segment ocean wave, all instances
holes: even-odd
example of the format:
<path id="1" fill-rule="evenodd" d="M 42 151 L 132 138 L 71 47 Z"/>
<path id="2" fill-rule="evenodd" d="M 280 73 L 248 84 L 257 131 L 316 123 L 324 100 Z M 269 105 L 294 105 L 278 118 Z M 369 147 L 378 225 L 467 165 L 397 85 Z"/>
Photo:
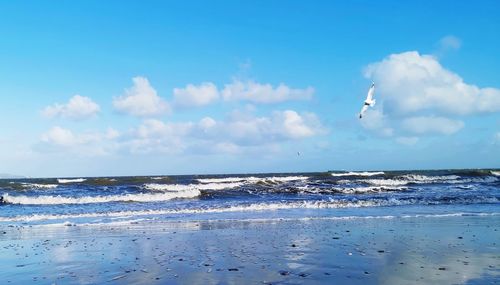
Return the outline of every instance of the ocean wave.
<path id="1" fill-rule="evenodd" d="M 386 173 L 379 171 L 377 172 L 353 172 L 335 173 L 331 173 L 331 176 L 337 177 L 350 176 L 372 176 L 383 175 Z"/>
<path id="2" fill-rule="evenodd" d="M 234 182 L 232 183 L 219 183 L 197 184 L 190 184 L 186 185 L 180 184 L 162 184 L 152 183 L 144 184 L 144 188 L 148 190 L 157 191 L 176 191 L 199 190 L 218 190 L 235 188 L 241 186 L 243 183 Z"/>
<path id="3" fill-rule="evenodd" d="M 500 171 L 495 171 L 491 170 L 490 173 L 495 176 L 500 176 Z"/>
<path id="4" fill-rule="evenodd" d="M 43 214 L 21 215 L 10 217 L 0 217 L 0 222 L 32 222 L 50 220 L 63 220 L 85 218 L 129 218 L 143 216 L 177 215 L 188 214 L 209 214 L 239 212 L 258 212 L 300 209 L 308 209 L 312 210 L 317 209 L 355 208 L 372 207 L 400 206 L 414 204 L 426 205 L 447 204 L 443 201 L 408 199 L 402 200 L 394 198 L 386 200 L 354 200 L 334 199 L 315 201 L 305 201 L 258 203 L 209 208 L 195 208 L 152 210 L 124 211 L 92 213 L 72 214 Z M 461 202 L 466 203 L 475 202 L 478 203 L 498 203 L 498 198 L 470 198 Z M 465 213 L 454 213 L 452 214 L 442 214 L 438 216 L 466 215 Z M 422 214 L 417 217 L 422 217 L 434 216 L 434 214 Z M 404 215 L 400 217 L 416 217 L 415 215 Z M 481 213 L 472 213 L 467 215 L 481 215 Z M 496 216 L 500 213 L 495 213 Z"/>
<path id="5" fill-rule="evenodd" d="M 58 185 L 56 184 L 50 184 L 32 183 L 21 182 L 17 185 L 19 185 L 23 188 L 34 189 L 53 189 L 58 187 Z M 16 184 L 15 182 L 11 182 L 12 184 Z"/>
<path id="6" fill-rule="evenodd" d="M 68 204 L 86 204 L 97 203 L 120 202 L 152 202 L 165 201 L 180 198 L 193 198 L 198 196 L 201 194 L 199 190 L 195 189 L 188 189 L 190 190 L 185 190 L 173 192 L 151 193 L 126 194 L 122 195 L 96 196 L 70 197 L 45 195 L 41 196 L 29 196 L 19 195 L 13 196 L 6 193 L 3 196 L 5 203 L 29 205 L 45 205 Z"/>
<path id="7" fill-rule="evenodd" d="M 279 183 L 295 181 L 302 181 L 310 178 L 306 176 L 282 176 L 260 177 L 256 177 L 252 176 L 250 177 L 236 177 L 214 178 L 203 178 L 197 179 L 198 182 L 203 183 L 233 183 L 237 182 L 248 183 L 263 183 L 261 182 Z"/>
<path id="8" fill-rule="evenodd" d="M 71 183 L 80 183 L 85 181 L 88 179 L 82 178 L 76 178 L 74 179 L 57 179 L 58 183 L 62 184 Z"/>
<path id="9" fill-rule="evenodd" d="M 359 207 L 367 207 L 376 205 L 377 203 L 373 201 L 359 201 L 353 202 L 345 200 L 327 200 L 325 201 L 304 201 L 288 202 L 266 203 L 264 202 L 245 205 L 237 205 L 226 207 L 204 208 L 183 209 L 161 210 L 124 211 L 96 213 L 72 214 L 52 215 L 54 214 L 36 214 L 28 216 L 4 217 L 0 217 L 0 222 L 31 221 L 36 221 L 52 219 L 88 218 L 107 217 L 128 217 L 135 216 L 158 215 L 187 214 L 203 214 L 214 213 L 237 212 L 270 211 L 292 209 L 321 209 L 336 208 Z"/>
<path id="10" fill-rule="evenodd" d="M 367 180 L 362 180 L 362 182 L 367 183 L 372 185 L 383 186 L 401 186 L 406 185 L 411 181 L 392 179 L 365 179 Z"/>
<path id="11" fill-rule="evenodd" d="M 357 194 L 376 193 L 396 191 L 403 191 L 409 188 L 405 186 L 393 185 L 382 185 L 362 187 L 327 187 L 329 188 L 309 186 L 303 186 L 295 187 L 298 193 L 307 194 L 329 194 L 333 193 L 352 194 Z"/>
<path id="12" fill-rule="evenodd" d="M 431 176 L 414 174 L 408 174 L 400 176 L 396 178 L 401 179 L 402 179 L 409 182 L 410 183 L 427 183 L 442 182 L 446 182 L 455 181 L 461 178 L 460 176 L 456 175 Z"/>

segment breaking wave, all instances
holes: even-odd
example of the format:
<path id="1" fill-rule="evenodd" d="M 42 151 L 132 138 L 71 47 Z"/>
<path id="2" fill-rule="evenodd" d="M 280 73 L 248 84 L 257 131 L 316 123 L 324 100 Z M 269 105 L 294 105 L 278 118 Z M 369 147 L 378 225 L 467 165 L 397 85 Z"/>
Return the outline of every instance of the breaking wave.
<path id="1" fill-rule="evenodd" d="M 58 185 L 56 184 L 50 184 L 32 183 L 28 183 L 23 182 L 19 183 L 19 185 L 24 188 L 31 189 L 53 189 L 58 187 Z"/>
<path id="2" fill-rule="evenodd" d="M 180 198 L 193 198 L 198 196 L 201 194 L 199 190 L 192 189 L 173 192 L 151 193 L 128 194 L 120 195 L 98 196 L 71 197 L 43 195 L 44 196 L 28 196 L 20 195 L 12 196 L 6 193 L 3 196 L 5 203 L 29 205 L 45 205 L 68 204 L 86 204 L 97 203 L 120 202 L 150 202 L 165 201 Z"/>
<path id="3" fill-rule="evenodd" d="M 234 182 L 232 183 L 219 183 L 197 184 L 191 184 L 187 185 L 179 184 L 160 184 L 154 183 L 144 184 L 144 188 L 148 190 L 157 191 L 177 191 L 200 190 L 214 190 L 229 189 L 238 187 L 242 185 L 242 183 Z"/>
<path id="4" fill-rule="evenodd" d="M 335 173 L 331 173 L 331 176 L 337 177 L 350 176 L 371 176 L 384 175 L 385 173 L 380 171 L 378 172 L 353 172 Z"/>
<path id="5" fill-rule="evenodd" d="M 300 181 L 310 179 L 306 176 L 283 176 L 261 177 L 251 177 L 236 177 L 214 178 L 203 178 L 197 179 L 198 182 L 203 183 L 233 183 L 237 182 L 246 183 L 258 183 L 262 182 L 279 183 L 295 181 Z"/>
<path id="6" fill-rule="evenodd" d="M 62 184 L 71 183 L 80 183 L 85 181 L 88 179 L 82 178 L 77 178 L 75 179 L 57 179 L 58 183 Z"/>
<path id="7" fill-rule="evenodd" d="M 161 215 L 194 214 L 229 213 L 232 212 L 255 212 L 300 209 L 326 209 L 349 208 L 375 207 L 398 206 L 414 204 L 425 205 L 450 204 L 449 200 L 430 200 L 410 199 L 398 200 L 400 199 L 378 200 L 358 200 L 352 201 L 340 199 L 329 199 L 331 200 L 282 202 L 267 203 L 263 202 L 250 204 L 226 206 L 226 207 L 174 209 L 152 210 L 124 211 L 94 213 L 72 214 L 43 214 L 23 215 L 11 217 L 0 217 L 0 222 L 20 222 L 18 221 L 28 222 L 48 220 L 86 218 L 96 218 L 111 217 L 115 218 L 122 217 L 127 218 L 140 216 Z M 498 198 L 471 198 L 460 201 L 463 203 L 498 203 Z M 451 214 L 446 214 L 442 216 L 448 216 Z M 500 213 L 494 213 L 495 215 Z"/>

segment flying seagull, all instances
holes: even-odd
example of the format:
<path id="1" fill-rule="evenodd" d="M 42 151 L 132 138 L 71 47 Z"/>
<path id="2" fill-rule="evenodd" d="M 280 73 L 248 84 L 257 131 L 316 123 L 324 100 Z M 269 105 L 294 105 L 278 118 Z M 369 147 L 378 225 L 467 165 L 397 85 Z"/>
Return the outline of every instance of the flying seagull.
<path id="1" fill-rule="evenodd" d="M 370 107 L 373 107 L 375 104 L 376 100 L 374 99 L 373 98 L 375 87 L 375 85 L 372 81 L 372 84 L 368 92 L 366 100 L 365 100 L 360 113 L 359 114 L 359 118 L 361 119 L 363 115 L 370 105 Z"/>

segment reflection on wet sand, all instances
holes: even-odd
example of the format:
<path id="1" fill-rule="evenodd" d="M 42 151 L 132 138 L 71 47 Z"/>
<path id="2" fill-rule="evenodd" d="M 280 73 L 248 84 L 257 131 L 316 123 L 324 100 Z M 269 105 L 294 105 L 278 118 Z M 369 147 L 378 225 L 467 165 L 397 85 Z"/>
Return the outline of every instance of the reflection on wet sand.
<path id="1" fill-rule="evenodd" d="M 93 284 L 97 283 L 124 284 L 163 284 L 167 283 L 186 284 L 272 284 L 276 283 L 299 284 L 414 284 L 419 283 L 452 284 L 483 283 L 500 277 L 499 251 L 497 243 L 500 239 L 498 218 L 494 216 L 463 217 L 368 219 L 331 220 L 325 219 L 293 220 L 237 220 L 178 222 L 143 222 L 127 224 L 106 225 L 10 227 L 2 228 L 0 267 L 5 282 L 28 284 L 28 282 Z"/>

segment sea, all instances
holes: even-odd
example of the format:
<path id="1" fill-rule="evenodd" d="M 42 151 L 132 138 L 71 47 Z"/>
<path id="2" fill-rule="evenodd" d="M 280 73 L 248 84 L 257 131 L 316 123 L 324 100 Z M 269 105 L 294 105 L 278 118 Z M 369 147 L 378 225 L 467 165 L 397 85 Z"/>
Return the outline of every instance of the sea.
<path id="1" fill-rule="evenodd" d="M 108 177 L 40 178 L 0 179 L 0 196 L 4 198 L 0 205 L 0 226 L 24 226 L 64 225 L 69 226 L 103 224 L 126 224 L 144 222 L 169 221 L 283 219 L 360 219 L 486 215 L 500 216 L 500 169 L 475 169 L 471 170 L 378 171 L 333 171 L 313 173 L 286 173 L 211 175 Z"/>

